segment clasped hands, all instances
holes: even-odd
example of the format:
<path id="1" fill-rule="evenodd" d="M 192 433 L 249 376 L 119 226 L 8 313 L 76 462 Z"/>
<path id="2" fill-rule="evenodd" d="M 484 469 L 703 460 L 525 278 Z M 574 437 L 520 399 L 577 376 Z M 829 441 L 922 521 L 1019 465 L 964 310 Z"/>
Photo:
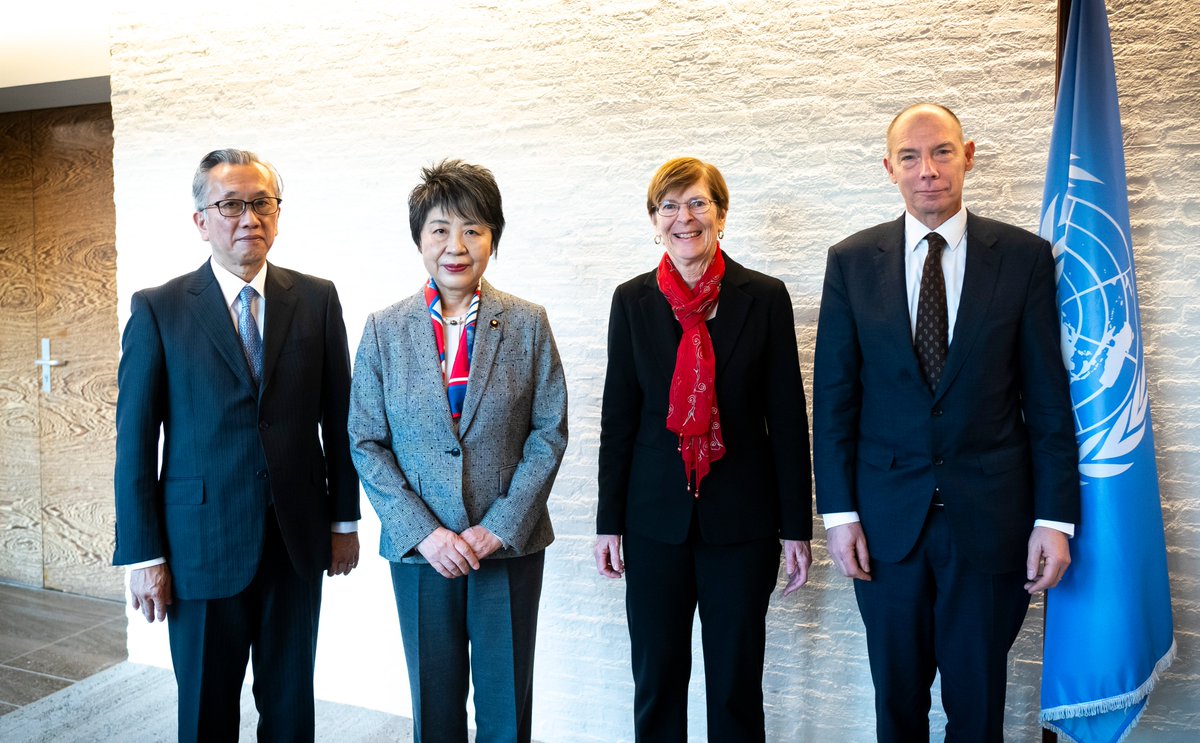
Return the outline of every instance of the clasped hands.
<path id="1" fill-rule="evenodd" d="M 479 570 L 481 561 L 503 547 L 502 541 L 483 525 L 475 525 L 458 534 L 444 527 L 439 527 L 417 545 L 417 550 L 440 575 L 449 579 L 465 576 L 472 570 Z"/>

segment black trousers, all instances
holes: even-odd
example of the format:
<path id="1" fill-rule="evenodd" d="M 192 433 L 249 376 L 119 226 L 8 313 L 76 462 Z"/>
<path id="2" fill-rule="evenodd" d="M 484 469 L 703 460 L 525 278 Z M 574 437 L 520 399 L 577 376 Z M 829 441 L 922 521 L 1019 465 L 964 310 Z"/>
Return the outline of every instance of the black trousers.
<path id="1" fill-rule="evenodd" d="M 314 737 L 314 703 L 313 680 L 322 583 L 322 572 L 307 578 L 297 575 L 288 556 L 272 509 L 268 514 L 263 551 L 257 573 L 245 590 L 231 597 L 211 600 L 175 599 L 168 611 L 168 627 L 172 658 L 179 691 L 179 741 L 237 741 L 240 724 L 240 698 L 248 660 L 252 659 L 254 672 L 253 693 L 260 717 L 257 729 L 259 741 L 312 741 Z"/>
<path id="2" fill-rule="evenodd" d="M 623 539 L 627 589 L 626 601 L 635 688 L 635 728 L 637 741 L 644 743 L 682 743 L 687 740 L 687 699 L 692 657 L 692 630 L 695 613 L 699 609 L 706 680 L 707 738 L 711 741 L 763 742 L 765 736 L 762 685 L 765 644 L 765 618 L 771 592 L 776 585 L 781 547 L 775 538 L 725 545 L 705 544 L 694 523 L 688 541 L 673 546 L 636 534 L 626 534 Z"/>
<path id="3" fill-rule="evenodd" d="M 855 581 L 856 596 L 866 630 L 870 666 L 876 694 L 877 737 L 880 742 L 911 743 L 929 740 L 930 688 L 937 672 L 941 672 L 942 701 L 947 717 L 946 743 L 1002 742 L 1008 654 L 1021 628 L 1030 600 L 1023 570 L 994 574 L 975 569 L 957 551 L 943 508 L 932 507 L 914 551 L 898 563 L 871 562 L 872 581 Z"/>

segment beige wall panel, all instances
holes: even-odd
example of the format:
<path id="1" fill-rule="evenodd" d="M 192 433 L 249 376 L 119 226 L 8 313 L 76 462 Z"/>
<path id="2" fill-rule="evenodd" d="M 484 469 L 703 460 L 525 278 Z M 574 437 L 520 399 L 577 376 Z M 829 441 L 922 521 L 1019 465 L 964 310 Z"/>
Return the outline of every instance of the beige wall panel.
<path id="1" fill-rule="evenodd" d="M 38 372 L 32 361 L 38 356 L 39 341 L 37 333 L 30 116 L 28 112 L 0 114 L 0 579 L 40 586 L 42 578 L 38 440 Z"/>
<path id="2" fill-rule="evenodd" d="M 51 393 L 43 395 L 41 412 L 42 504 L 46 587 L 114 599 L 122 596 L 122 571 L 111 567 L 114 513 L 112 491 L 118 339 L 116 324 L 115 244 L 112 168 L 112 126 L 110 106 L 104 104 L 38 111 L 33 124 L 35 242 L 38 262 L 39 328 L 41 336 L 52 338 L 54 357 L 68 362 L 55 370 Z"/>

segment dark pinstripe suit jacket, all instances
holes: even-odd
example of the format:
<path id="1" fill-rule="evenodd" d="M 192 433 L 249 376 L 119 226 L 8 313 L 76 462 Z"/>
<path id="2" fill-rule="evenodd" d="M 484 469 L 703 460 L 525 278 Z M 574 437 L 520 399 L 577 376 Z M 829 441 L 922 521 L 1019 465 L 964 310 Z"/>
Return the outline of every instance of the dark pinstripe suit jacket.
<path id="1" fill-rule="evenodd" d="M 329 281 L 270 265 L 266 277 L 263 382 L 255 388 L 219 285 L 207 260 L 198 270 L 132 296 L 132 314 L 124 330 L 119 375 L 115 485 L 117 514 L 115 564 L 131 564 L 164 555 L 172 572 L 174 595 L 186 599 L 216 599 L 242 592 L 254 575 L 262 549 L 265 514 L 273 501 L 287 552 L 300 575 L 313 576 L 329 565 L 331 522 L 359 519 L 358 481 L 350 459 L 346 429 L 350 376 L 345 330 L 336 290 Z M 159 457 L 159 427 L 162 431 L 161 468 Z"/>

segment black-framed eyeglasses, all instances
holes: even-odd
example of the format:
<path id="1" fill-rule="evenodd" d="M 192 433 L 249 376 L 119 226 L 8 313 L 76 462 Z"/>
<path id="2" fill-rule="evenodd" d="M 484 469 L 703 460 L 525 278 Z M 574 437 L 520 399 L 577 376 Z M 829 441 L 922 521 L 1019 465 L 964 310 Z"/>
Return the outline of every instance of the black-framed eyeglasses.
<path id="1" fill-rule="evenodd" d="M 665 201 L 659 204 L 656 209 L 659 214 L 666 217 L 671 217 L 676 215 L 682 207 L 686 206 L 689 211 L 693 214 L 699 214 L 707 212 L 714 202 L 714 200 L 697 197 L 688 200 L 682 204 L 670 201 Z"/>
<path id="2" fill-rule="evenodd" d="M 237 199 L 226 199 L 218 201 L 204 207 L 204 209 L 216 208 L 221 215 L 227 217 L 237 217 L 243 215 L 247 207 L 251 207 L 256 215 L 263 216 L 268 216 L 278 212 L 282 199 L 277 197 L 260 197 L 249 201 Z"/>

